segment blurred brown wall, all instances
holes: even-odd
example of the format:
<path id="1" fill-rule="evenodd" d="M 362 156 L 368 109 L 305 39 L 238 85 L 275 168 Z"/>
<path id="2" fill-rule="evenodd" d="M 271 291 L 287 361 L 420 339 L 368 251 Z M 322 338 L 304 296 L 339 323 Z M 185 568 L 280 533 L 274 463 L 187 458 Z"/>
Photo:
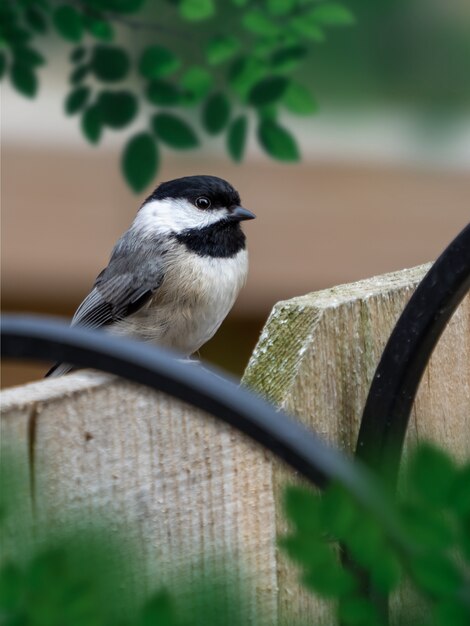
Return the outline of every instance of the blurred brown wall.
<path id="1" fill-rule="evenodd" d="M 452 237 L 469 221 L 470 178 L 467 173 L 434 170 L 402 165 L 306 162 L 291 166 L 253 159 L 240 166 L 229 164 L 227 158 L 192 156 L 166 157 L 158 180 L 196 173 L 211 173 L 228 179 L 239 189 L 244 205 L 256 212 L 258 220 L 246 224 L 251 264 L 248 282 L 227 323 L 203 355 L 233 371 L 240 372 L 249 355 L 260 328 L 275 301 L 321 288 L 419 264 L 434 259 Z M 145 194 L 138 197 L 130 192 L 120 176 L 118 155 L 114 151 L 59 148 L 42 150 L 24 146 L 7 145 L 3 147 L 2 172 L 2 310 L 38 311 L 63 315 L 70 315 L 107 261 L 113 243 L 128 226 Z M 22 370 L 10 365 L 3 371 L 3 385 L 10 385 L 38 375 L 45 368 Z"/>

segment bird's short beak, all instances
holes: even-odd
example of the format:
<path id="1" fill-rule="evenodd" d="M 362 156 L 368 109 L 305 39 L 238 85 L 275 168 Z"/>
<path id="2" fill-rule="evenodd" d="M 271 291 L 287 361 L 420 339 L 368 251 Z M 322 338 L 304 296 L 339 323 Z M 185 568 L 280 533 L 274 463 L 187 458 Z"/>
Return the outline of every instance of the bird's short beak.
<path id="1" fill-rule="evenodd" d="M 255 219 L 255 214 L 245 208 L 240 206 L 235 206 L 237 207 L 232 208 L 230 212 L 229 218 L 234 221 L 239 221 Z"/>

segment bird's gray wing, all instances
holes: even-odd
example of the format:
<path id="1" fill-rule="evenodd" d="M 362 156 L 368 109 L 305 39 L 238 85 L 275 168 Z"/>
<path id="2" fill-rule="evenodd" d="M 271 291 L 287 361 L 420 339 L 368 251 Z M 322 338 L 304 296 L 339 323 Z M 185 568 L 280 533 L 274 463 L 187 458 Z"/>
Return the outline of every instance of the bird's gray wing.
<path id="1" fill-rule="evenodd" d="M 121 320 L 134 313 L 146 304 L 157 290 L 163 279 L 163 265 L 155 255 L 150 260 L 148 257 L 134 258 L 132 264 L 135 270 L 129 271 L 129 257 L 114 254 L 108 266 L 98 276 L 92 290 L 79 306 L 73 317 L 71 325 L 92 328 L 99 328 Z M 70 371 L 71 366 L 58 363 L 50 369 L 46 376 L 58 376 Z"/>
<path id="2" fill-rule="evenodd" d="M 97 281 L 93 289 L 80 305 L 73 317 L 71 324 L 73 326 L 78 325 L 93 328 L 104 326 L 121 320 L 135 312 L 147 303 L 159 286 L 161 281 L 156 284 L 145 281 L 139 282 L 134 274 L 128 273 L 121 275 L 116 275 L 110 278 Z"/>

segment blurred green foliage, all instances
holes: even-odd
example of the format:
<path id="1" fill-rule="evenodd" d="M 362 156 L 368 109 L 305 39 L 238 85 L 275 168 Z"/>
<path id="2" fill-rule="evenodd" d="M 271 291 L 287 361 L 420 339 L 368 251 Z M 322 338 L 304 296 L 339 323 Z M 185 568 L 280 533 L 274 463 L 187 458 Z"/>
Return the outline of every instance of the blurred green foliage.
<path id="1" fill-rule="evenodd" d="M 304 488 L 290 487 L 285 494 L 285 507 L 293 532 L 279 540 L 280 545 L 302 568 L 302 581 L 312 592 L 338 601 L 338 616 L 344 625 L 379 626 L 387 623 L 373 599 L 395 591 L 403 582 L 413 588 L 424 611 L 417 621 L 410 619 L 404 622 L 430 626 L 463 626 L 470 623 L 470 464 L 458 467 L 447 454 L 428 445 L 422 445 L 412 455 L 402 477 L 403 491 L 395 504 L 408 549 L 396 544 L 376 519 L 366 511 L 342 488 L 332 485 L 321 495 Z M 362 582 L 365 578 L 370 581 L 372 593 L 366 595 Z M 359 578 L 353 574 L 355 570 L 360 572 Z M 343 560 L 337 556 L 342 550 Z"/>
<path id="2" fill-rule="evenodd" d="M 400 623 L 428 626 L 466 626 L 470 621 L 470 464 L 459 466 L 445 453 L 425 444 L 415 451 L 403 472 L 403 494 L 391 504 L 399 516 L 408 543 L 397 545 L 375 518 L 340 487 L 332 485 L 321 496 L 306 488 L 290 487 L 285 492 L 285 511 L 293 530 L 278 541 L 283 550 L 302 567 L 302 583 L 313 593 L 337 601 L 338 615 L 343 625 L 380 626 L 386 623 L 375 598 L 394 591 L 403 583 L 413 588 L 419 598 L 419 615 L 407 615 L 405 603 Z M 176 590 L 159 589 L 149 594 L 144 593 L 139 563 L 128 558 L 133 551 L 128 539 L 109 532 L 96 511 L 96 523 L 82 523 L 78 516 L 59 527 L 52 518 L 40 523 L 34 516 L 27 495 L 27 468 L 18 464 L 18 458 L 2 449 L 0 480 L 0 623 L 4 626 L 180 626 L 231 624 L 235 626 L 246 623 L 242 589 L 217 572 L 217 564 L 212 572 L 202 571 L 190 587 L 182 578 Z M 364 592 L 364 579 L 370 579 L 372 594 Z M 348 556 L 340 559 L 340 544 Z"/>
<path id="3" fill-rule="evenodd" d="M 317 109 L 307 86 L 298 83 L 295 77 L 314 45 L 325 40 L 325 31 L 332 27 L 348 26 L 354 22 L 352 14 L 344 4 L 330 0 L 196 0 L 161 0 L 154 2 L 143 0 L 3 0 L 0 11 L 0 68 L 18 92 L 27 97 L 35 97 L 39 89 L 38 70 L 47 60 L 35 50 L 38 39 L 57 33 L 70 47 L 70 91 L 65 100 L 66 115 L 80 115 L 83 135 L 92 145 L 99 142 L 105 129 L 121 130 L 130 126 L 142 111 L 148 118 L 147 129 L 136 130 L 124 147 L 122 162 L 125 177 L 134 191 L 141 191 L 154 177 L 158 169 L 160 143 L 175 149 L 190 149 L 200 145 L 197 131 L 192 126 L 199 123 L 208 135 L 226 134 L 227 151 L 236 162 L 242 160 L 252 117 L 256 137 L 266 152 L 275 159 L 297 161 L 300 157 L 295 139 L 278 119 L 283 108 L 296 115 L 312 115 Z M 185 109 L 196 109 L 198 113 L 183 119 Z M 171 107 L 179 112 L 170 114 L 166 109 Z M 139 36 L 128 37 L 129 31 Z"/>
<path id="4" fill-rule="evenodd" d="M 365 105 L 370 106 L 404 107 L 423 117 L 433 116 L 452 121 L 468 115 L 470 107 L 470 11 L 468 2 L 457 0 L 446 2 L 430 2 L 426 0 L 357 0 L 353 6 L 356 21 L 355 28 L 342 30 L 340 35 L 329 37 L 322 47 L 321 54 L 312 54 L 300 73 L 300 78 L 305 80 L 307 74 L 314 77 L 316 92 L 320 95 L 324 104 L 351 108 Z"/>

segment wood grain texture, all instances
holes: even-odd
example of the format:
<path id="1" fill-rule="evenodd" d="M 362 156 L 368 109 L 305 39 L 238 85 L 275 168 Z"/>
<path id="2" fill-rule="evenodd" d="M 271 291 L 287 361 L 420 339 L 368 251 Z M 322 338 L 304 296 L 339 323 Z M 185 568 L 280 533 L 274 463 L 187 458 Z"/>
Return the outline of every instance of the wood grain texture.
<path id="1" fill-rule="evenodd" d="M 349 452 L 354 450 L 361 416 L 370 384 L 384 346 L 401 312 L 429 266 L 422 266 L 310 294 L 276 304 L 267 323 L 244 376 L 244 382 L 321 434 L 325 439 Z M 420 386 L 407 435 L 406 450 L 419 441 L 434 441 L 450 450 L 460 459 L 470 457 L 470 297 L 467 296 L 450 321 L 428 365 Z M 296 571 L 280 553 L 278 557 L 279 617 L 290 624 L 301 618 L 316 624 L 332 624 L 331 607 L 326 601 L 305 594 L 295 582 Z M 273 468 L 273 485 L 277 502 L 287 481 L 292 481 L 292 475 L 277 463 Z M 395 602 L 394 617 L 399 624 L 406 592 L 401 592 L 401 601 Z M 281 534 L 286 531 L 286 523 L 277 505 L 276 529 Z"/>
<path id="2" fill-rule="evenodd" d="M 276 551 L 276 537 L 287 530 L 280 501 L 284 484 L 297 480 L 295 475 L 229 427 L 180 402 L 116 378 L 92 372 L 82 372 L 9 390 L 2 394 L 2 435 L 5 445 L 20 442 L 23 473 L 31 477 L 37 519 L 58 521 L 67 527 L 71 511 L 77 513 L 84 524 L 91 524 L 97 508 L 102 512 L 111 534 L 122 530 L 134 542 L 133 555 L 142 567 L 137 586 L 144 593 L 162 583 L 175 586 L 180 572 L 197 582 L 210 572 L 215 559 L 236 590 L 246 589 L 246 624 L 259 624 L 262 616 L 268 623 L 333 625 L 333 606 L 299 588 L 298 569 Z M 311 294 L 276 304 L 245 373 L 244 384 L 259 392 L 347 452 L 353 449 L 368 388 L 386 340 L 411 294 L 428 268 L 423 266 Z M 444 333 L 426 371 L 413 411 L 407 445 L 426 439 L 434 440 L 464 459 L 470 456 L 470 297 L 465 298 Z M 394 619 L 399 623 L 404 605 L 414 605 L 403 589 L 394 598 Z"/>
<path id="3" fill-rule="evenodd" d="M 65 528 L 74 514 L 84 526 L 93 525 L 98 509 L 111 534 L 123 533 L 132 544 L 132 554 L 121 555 L 138 561 L 140 572 L 137 588 L 144 594 L 163 584 L 178 591 L 178 582 L 182 574 L 188 582 L 199 583 L 217 566 L 227 578 L 234 593 L 239 590 L 245 599 L 247 624 L 259 624 L 263 614 L 273 623 L 277 620 L 274 511 L 272 496 L 271 466 L 264 452 L 226 426 L 184 404 L 146 389 L 109 376 L 83 372 L 58 379 L 60 393 L 54 391 L 56 381 L 48 380 L 4 393 L 3 422 L 25 422 L 33 405 L 36 412 L 33 459 L 35 480 L 35 508 L 38 521 L 54 522 Z M 11 433 L 11 439 L 28 440 L 28 432 Z"/>

